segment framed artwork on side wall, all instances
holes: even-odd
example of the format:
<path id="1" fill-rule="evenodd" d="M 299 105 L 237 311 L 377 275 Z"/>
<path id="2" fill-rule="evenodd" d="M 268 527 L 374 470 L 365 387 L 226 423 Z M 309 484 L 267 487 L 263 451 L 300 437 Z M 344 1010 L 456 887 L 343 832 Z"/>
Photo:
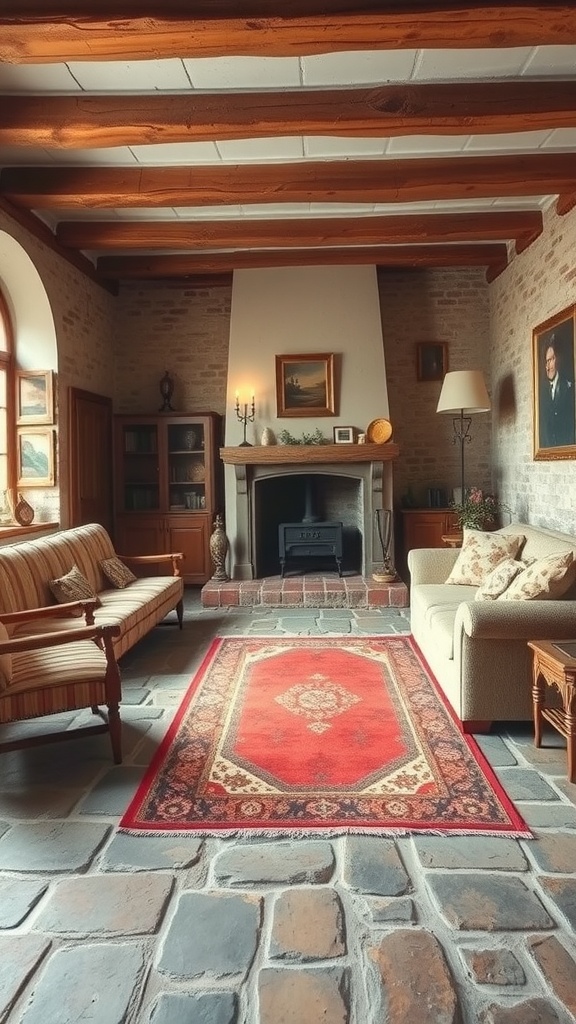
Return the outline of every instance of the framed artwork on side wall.
<path id="1" fill-rule="evenodd" d="M 417 344 L 416 361 L 417 381 L 442 381 L 448 369 L 448 346 L 446 343 L 426 342 Z"/>
<path id="2" fill-rule="evenodd" d="M 576 305 L 572 305 L 539 325 L 533 331 L 533 426 L 534 460 L 576 459 L 575 321 L 576 315 Z"/>
<path id="3" fill-rule="evenodd" d="M 46 487 L 53 486 L 55 482 L 54 439 L 54 432 L 51 428 L 37 427 L 20 427 L 17 433 L 17 487 Z"/>
<path id="4" fill-rule="evenodd" d="M 40 371 L 16 370 L 16 412 L 18 425 L 33 424 L 52 424 L 54 420 L 53 371 Z"/>
<path id="5" fill-rule="evenodd" d="M 278 418 L 289 417 L 305 417 L 332 416 L 336 414 L 334 391 L 334 355 L 330 353 L 318 354 L 292 354 L 276 356 L 276 374 L 277 414 Z"/>

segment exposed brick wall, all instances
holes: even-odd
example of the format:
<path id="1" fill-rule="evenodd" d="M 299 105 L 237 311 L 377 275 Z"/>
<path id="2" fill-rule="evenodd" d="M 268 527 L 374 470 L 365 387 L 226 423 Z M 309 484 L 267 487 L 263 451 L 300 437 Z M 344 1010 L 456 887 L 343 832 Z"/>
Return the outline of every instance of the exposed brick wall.
<path id="1" fill-rule="evenodd" d="M 416 372 L 416 345 L 423 342 L 444 342 L 448 344 L 449 370 L 480 369 L 484 371 L 487 387 L 490 392 L 489 326 L 488 287 L 483 270 L 455 270 L 448 269 L 390 273 L 382 271 L 379 276 L 380 297 L 391 422 L 393 426 L 393 439 L 400 445 L 400 455 L 394 466 L 394 493 L 396 506 L 410 487 L 418 504 L 426 504 L 428 487 L 444 488 L 449 498 L 452 488 L 460 485 L 460 445 L 453 443 L 452 417 L 435 413 L 442 382 L 418 382 Z M 478 414 L 472 418 L 471 431 L 472 439 L 465 449 L 465 478 L 467 486 L 490 487 L 490 414 Z"/>
<path id="2" fill-rule="evenodd" d="M 576 301 L 576 210 L 560 219 L 551 211 L 546 215 L 544 234 L 488 287 L 483 270 L 450 270 L 380 273 L 379 281 L 391 422 L 401 453 L 394 470 L 396 503 L 411 485 L 416 498 L 425 502 L 428 486 L 450 489 L 459 484 L 459 448 L 452 444 L 452 419 L 435 413 L 441 383 L 416 381 L 416 343 L 424 341 L 448 342 L 450 369 L 483 368 L 494 407 L 493 415 L 476 415 L 472 422 L 473 439 L 466 449 L 466 480 L 483 487 L 493 486 L 521 520 L 576 532 L 576 461 L 534 462 L 532 444 L 532 327 Z M 174 406 L 182 411 L 211 409 L 224 414 L 225 403 L 231 288 L 194 288 L 179 284 L 125 284 L 116 298 L 96 285 L 0 211 L 0 227 L 10 232 L 28 252 L 44 282 L 53 313 L 58 344 L 59 435 L 62 524 L 66 521 L 67 432 L 66 397 L 69 384 L 112 397 L 116 412 L 154 412 L 160 406 L 159 380 L 167 368 L 175 379 Z M 46 510 L 58 509 L 58 489 L 45 495 Z"/>
<path id="3" fill-rule="evenodd" d="M 118 299 L 118 317 L 115 332 L 115 411 L 125 413 L 156 412 L 161 404 L 159 382 L 167 368 L 175 383 L 172 404 L 177 411 L 213 411 L 223 414 L 225 410 L 231 295 L 231 286 L 195 288 L 180 284 L 169 285 L 148 283 L 124 285 Z"/>
<path id="4" fill-rule="evenodd" d="M 534 327 L 576 302 L 576 210 L 560 218 L 551 209 L 545 216 L 544 233 L 525 252 L 514 258 L 509 267 L 490 287 L 491 309 L 490 331 L 494 405 L 493 422 L 493 474 L 499 491 L 513 509 L 515 518 L 552 529 L 576 533 L 576 461 L 533 461 L 533 385 L 532 334 Z"/>
<path id="5" fill-rule="evenodd" d="M 25 493 L 34 506 L 37 521 L 59 520 L 63 526 L 67 525 L 68 509 L 68 388 L 73 386 L 111 397 L 113 393 L 114 346 L 116 335 L 116 298 L 67 262 L 18 223 L 0 211 L 0 227 L 16 239 L 31 258 L 44 285 L 52 312 L 58 348 L 58 372 L 56 384 L 57 416 L 57 484 L 55 488 L 43 490 L 35 489 Z"/>

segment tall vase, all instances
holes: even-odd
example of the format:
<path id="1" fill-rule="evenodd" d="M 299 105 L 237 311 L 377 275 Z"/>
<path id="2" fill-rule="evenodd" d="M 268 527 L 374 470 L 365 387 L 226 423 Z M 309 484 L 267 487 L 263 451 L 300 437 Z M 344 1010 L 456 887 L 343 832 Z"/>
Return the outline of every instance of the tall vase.
<path id="1" fill-rule="evenodd" d="M 224 582 L 229 580 L 230 578 L 226 570 L 226 559 L 229 548 L 229 541 L 224 529 L 222 516 L 219 512 L 215 517 L 213 533 L 210 538 L 209 545 L 211 557 L 214 564 L 214 571 L 211 580 Z"/>

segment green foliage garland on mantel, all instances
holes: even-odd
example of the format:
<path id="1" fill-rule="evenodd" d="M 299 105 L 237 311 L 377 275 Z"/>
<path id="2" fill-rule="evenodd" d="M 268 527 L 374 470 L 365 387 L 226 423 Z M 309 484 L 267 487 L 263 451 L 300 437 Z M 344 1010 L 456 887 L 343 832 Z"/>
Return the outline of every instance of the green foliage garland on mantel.
<path id="1" fill-rule="evenodd" d="M 326 438 L 322 433 L 318 427 L 312 434 L 304 432 L 301 438 L 294 437 L 288 430 L 284 429 L 278 435 L 278 442 L 282 445 L 323 445 L 331 443 L 330 439 Z"/>

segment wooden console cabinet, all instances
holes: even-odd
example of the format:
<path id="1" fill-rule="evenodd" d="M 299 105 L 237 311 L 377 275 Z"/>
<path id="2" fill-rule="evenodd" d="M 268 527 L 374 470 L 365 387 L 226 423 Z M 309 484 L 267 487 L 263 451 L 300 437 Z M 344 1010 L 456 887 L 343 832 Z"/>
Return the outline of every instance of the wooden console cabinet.
<path id="1" fill-rule="evenodd" d="M 442 536 L 458 531 L 458 522 L 453 510 L 445 508 L 421 508 L 417 509 L 402 509 L 403 552 L 406 558 L 409 549 L 430 547 L 434 548 L 443 547 Z"/>
<path id="2" fill-rule="evenodd" d="M 222 500 L 221 465 L 218 454 L 220 441 L 221 417 L 214 413 L 203 414 L 146 416 L 124 415 L 115 417 L 115 546 L 120 553 L 130 555 L 182 551 L 185 557 L 181 569 L 184 582 L 190 584 L 204 584 L 212 574 L 209 544 L 215 513 L 220 509 Z"/>

